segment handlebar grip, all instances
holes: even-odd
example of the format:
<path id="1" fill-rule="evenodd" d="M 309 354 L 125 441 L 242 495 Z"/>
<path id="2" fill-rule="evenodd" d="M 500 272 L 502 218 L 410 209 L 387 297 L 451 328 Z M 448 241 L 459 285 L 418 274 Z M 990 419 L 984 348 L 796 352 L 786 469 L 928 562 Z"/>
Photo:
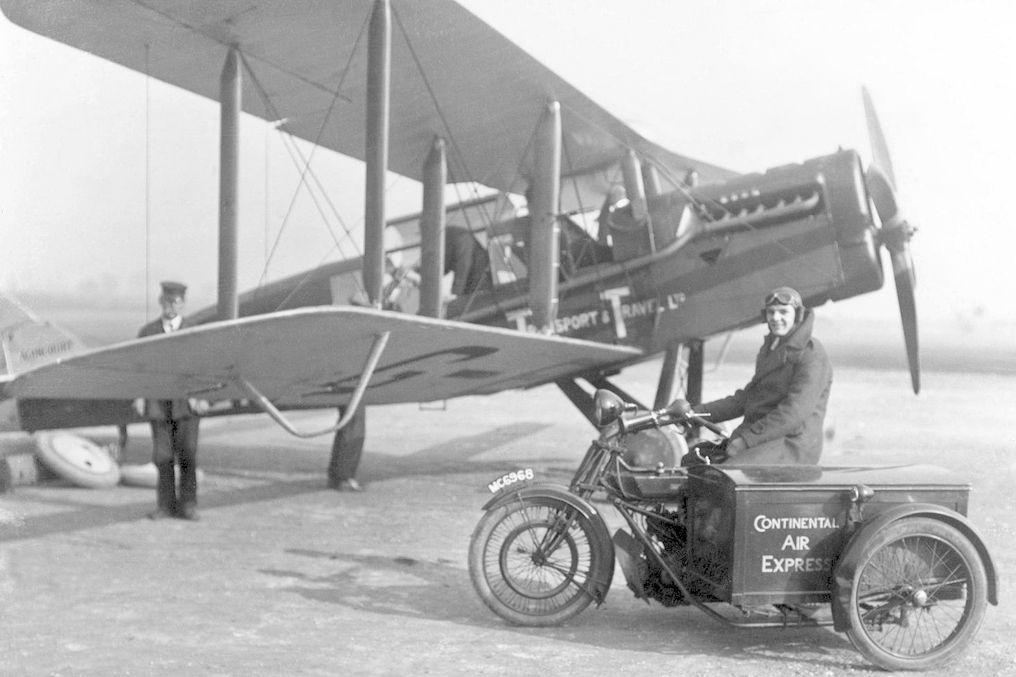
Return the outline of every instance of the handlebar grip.
<path id="1" fill-rule="evenodd" d="M 676 416 L 665 409 L 660 409 L 627 418 L 621 419 L 621 428 L 622 432 L 629 434 L 652 428 L 657 428 L 682 422 L 686 419 L 680 416 Z"/>
<path id="2" fill-rule="evenodd" d="M 687 421 L 695 425 L 699 425 L 704 427 L 718 435 L 726 438 L 726 434 L 722 427 L 696 414 L 692 413 L 687 416 Z"/>

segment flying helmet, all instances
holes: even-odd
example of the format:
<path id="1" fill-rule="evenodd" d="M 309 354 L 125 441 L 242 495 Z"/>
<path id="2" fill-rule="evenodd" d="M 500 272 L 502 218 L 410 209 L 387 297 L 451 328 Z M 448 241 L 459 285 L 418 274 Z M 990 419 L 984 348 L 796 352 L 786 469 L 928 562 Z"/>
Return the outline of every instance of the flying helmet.
<path id="1" fill-rule="evenodd" d="M 792 306 L 795 310 L 795 324 L 800 323 L 803 317 L 804 306 L 801 295 L 793 288 L 786 286 L 781 286 L 772 290 L 765 295 L 764 300 L 762 314 L 763 322 L 766 318 L 766 308 L 775 305 L 787 305 Z"/>

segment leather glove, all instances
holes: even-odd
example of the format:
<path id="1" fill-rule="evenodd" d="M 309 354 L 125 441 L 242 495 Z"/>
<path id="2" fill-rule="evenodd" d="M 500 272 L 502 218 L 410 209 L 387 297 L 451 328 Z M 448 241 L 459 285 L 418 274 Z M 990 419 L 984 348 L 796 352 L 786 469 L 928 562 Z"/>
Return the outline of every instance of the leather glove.
<path id="1" fill-rule="evenodd" d="M 728 458 L 735 458 L 748 448 L 746 443 L 740 436 L 729 440 L 726 446 L 726 454 Z"/>

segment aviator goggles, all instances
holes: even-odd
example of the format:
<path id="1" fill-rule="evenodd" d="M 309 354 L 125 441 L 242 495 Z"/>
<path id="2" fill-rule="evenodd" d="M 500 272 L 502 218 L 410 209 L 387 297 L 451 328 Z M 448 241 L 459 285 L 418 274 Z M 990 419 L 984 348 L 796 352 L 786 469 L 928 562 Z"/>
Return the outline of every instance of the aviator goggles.
<path id="1" fill-rule="evenodd" d="M 769 293 L 764 300 L 764 306 L 779 305 L 788 305 L 799 306 L 803 304 L 800 297 L 795 291 L 787 289 L 778 289 Z"/>

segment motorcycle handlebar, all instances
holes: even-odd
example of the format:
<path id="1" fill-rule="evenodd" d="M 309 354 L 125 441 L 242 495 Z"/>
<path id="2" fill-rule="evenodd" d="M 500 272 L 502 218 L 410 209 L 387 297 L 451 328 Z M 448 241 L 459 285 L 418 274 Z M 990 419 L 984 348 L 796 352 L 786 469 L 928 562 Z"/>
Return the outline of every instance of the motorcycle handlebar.
<path id="1" fill-rule="evenodd" d="M 657 428 L 667 425 L 683 423 L 702 426 L 719 435 L 726 436 L 722 428 L 718 425 L 709 421 L 700 415 L 691 412 L 681 415 L 664 408 L 628 417 L 621 417 L 620 422 L 621 432 L 629 434 L 652 428 Z"/>
<path id="2" fill-rule="evenodd" d="M 657 428 L 672 423 L 679 422 L 675 420 L 665 420 L 670 417 L 665 410 L 661 409 L 627 417 L 621 417 L 620 422 L 621 432 L 628 433 L 633 433 L 652 428 Z"/>
<path id="3" fill-rule="evenodd" d="M 699 425 L 704 427 L 716 434 L 726 438 L 726 434 L 723 428 L 717 424 L 710 421 L 697 414 L 692 414 L 688 416 L 688 420 L 695 425 Z"/>

